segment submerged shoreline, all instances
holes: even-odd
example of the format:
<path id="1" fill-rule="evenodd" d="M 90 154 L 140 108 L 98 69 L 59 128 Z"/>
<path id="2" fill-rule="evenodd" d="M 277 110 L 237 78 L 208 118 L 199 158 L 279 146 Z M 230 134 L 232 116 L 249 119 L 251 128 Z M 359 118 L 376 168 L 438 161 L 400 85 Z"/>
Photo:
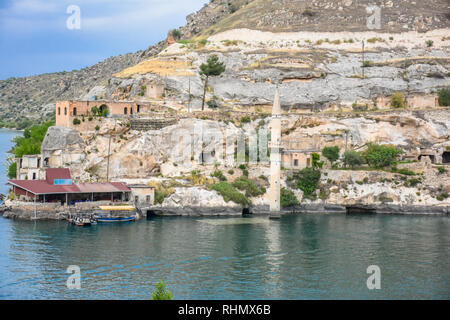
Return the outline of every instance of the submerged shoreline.
<path id="1" fill-rule="evenodd" d="M 433 216 L 448 216 L 450 213 L 450 206 L 446 205 L 439 206 L 433 205 L 424 206 L 410 205 L 386 205 L 382 204 L 362 205 L 314 204 L 302 204 L 291 208 L 285 209 L 280 212 L 281 215 L 290 214 L 322 214 L 326 213 L 347 214 L 359 214 L 370 215 L 383 214 L 392 215 Z M 151 207 L 139 214 L 140 217 L 153 216 L 163 216 L 202 217 L 232 217 L 244 215 L 243 208 L 235 207 L 177 207 L 171 208 L 167 207 Z M 33 210 L 9 207 L 5 205 L 0 205 L 0 216 L 8 219 L 29 221 L 33 220 L 48 221 L 55 221 L 68 220 L 69 213 L 92 211 L 78 209 L 72 210 L 66 207 L 62 210 L 52 210 L 37 212 L 36 218 Z M 270 211 L 264 206 L 258 206 L 250 209 L 249 215 L 260 216 L 270 216 Z"/>

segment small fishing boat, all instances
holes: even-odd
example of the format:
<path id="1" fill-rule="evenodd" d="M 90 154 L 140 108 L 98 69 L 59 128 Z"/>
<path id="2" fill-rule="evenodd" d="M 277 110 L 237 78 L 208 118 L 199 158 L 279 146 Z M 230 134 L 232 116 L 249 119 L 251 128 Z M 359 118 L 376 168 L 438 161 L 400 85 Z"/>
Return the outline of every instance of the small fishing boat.
<path id="1" fill-rule="evenodd" d="M 91 214 L 77 214 L 74 216 L 70 215 L 68 220 L 69 222 L 70 223 L 76 226 L 82 227 L 87 226 L 96 225 L 97 223 L 97 219 Z"/>
<path id="2" fill-rule="evenodd" d="M 135 207 L 131 206 L 101 206 L 98 208 L 102 211 L 97 215 L 97 221 L 100 223 L 126 222 L 130 222 L 136 220 L 136 211 Z"/>

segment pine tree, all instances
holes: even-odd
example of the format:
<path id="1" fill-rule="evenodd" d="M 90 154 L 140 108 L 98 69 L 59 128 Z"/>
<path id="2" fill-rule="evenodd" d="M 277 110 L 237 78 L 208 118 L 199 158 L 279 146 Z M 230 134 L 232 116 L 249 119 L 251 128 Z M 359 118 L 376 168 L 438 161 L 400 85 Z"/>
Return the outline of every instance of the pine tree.
<path id="1" fill-rule="evenodd" d="M 202 112 L 204 109 L 205 99 L 208 80 L 210 76 L 217 76 L 221 74 L 225 71 L 225 67 L 224 63 L 219 61 L 219 59 L 217 55 L 211 55 L 208 59 L 206 64 L 202 64 L 200 67 L 200 75 L 204 76 L 205 78 L 204 90 L 202 102 Z"/>

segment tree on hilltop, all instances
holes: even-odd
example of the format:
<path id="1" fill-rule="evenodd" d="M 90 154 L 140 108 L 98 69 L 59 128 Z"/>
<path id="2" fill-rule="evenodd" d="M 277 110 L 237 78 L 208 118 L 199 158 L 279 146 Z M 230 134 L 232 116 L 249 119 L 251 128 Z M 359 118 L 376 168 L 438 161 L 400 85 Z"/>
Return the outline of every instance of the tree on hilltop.
<path id="1" fill-rule="evenodd" d="M 202 112 L 204 109 L 205 99 L 208 80 L 210 76 L 217 76 L 221 74 L 225 71 L 225 67 L 224 63 L 219 61 L 219 59 L 217 55 L 211 55 L 208 59 L 206 64 L 202 64 L 200 67 L 200 75 L 204 77 L 205 77 L 204 90 L 202 102 Z"/>

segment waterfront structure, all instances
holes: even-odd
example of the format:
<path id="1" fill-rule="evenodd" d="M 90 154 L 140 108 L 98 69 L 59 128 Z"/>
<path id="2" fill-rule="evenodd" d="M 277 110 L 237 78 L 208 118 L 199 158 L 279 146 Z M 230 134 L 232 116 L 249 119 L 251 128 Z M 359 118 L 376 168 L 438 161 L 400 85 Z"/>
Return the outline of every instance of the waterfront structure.
<path id="1" fill-rule="evenodd" d="M 136 184 L 132 185 L 128 185 L 132 192 L 133 200 L 135 206 L 140 206 L 153 205 L 154 203 L 155 193 L 155 189 L 152 187 L 145 184 Z"/>
<path id="2" fill-rule="evenodd" d="M 281 138 L 281 110 L 279 93 L 277 88 L 275 95 L 272 111 L 271 130 L 270 155 L 270 191 L 269 195 L 270 201 L 270 212 L 280 212 L 281 208 L 280 202 L 280 198 L 281 168 L 281 154 L 280 150 Z"/>
<path id="3" fill-rule="evenodd" d="M 73 205 L 78 202 L 86 202 L 103 201 L 120 202 L 129 201 L 131 194 L 131 189 L 125 184 L 121 182 L 95 183 L 86 183 L 74 184 L 69 169 L 65 168 L 55 169 L 57 168 L 46 169 L 46 180 L 8 180 L 8 183 L 12 188 L 15 198 L 24 201 L 32 201 L 42 203 L 59 203 L 69 205 Z"/>

